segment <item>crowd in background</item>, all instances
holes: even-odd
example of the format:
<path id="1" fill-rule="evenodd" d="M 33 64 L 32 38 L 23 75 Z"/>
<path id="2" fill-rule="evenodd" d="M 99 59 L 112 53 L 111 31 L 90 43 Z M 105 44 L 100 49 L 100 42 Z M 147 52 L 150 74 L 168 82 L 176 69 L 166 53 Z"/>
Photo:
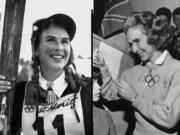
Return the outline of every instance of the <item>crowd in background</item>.
<path id="1" fill-rule="evenodd" d="M 171 36 L 167 39 L 168 49 L 172 56 L 176 59 L 180 60 L 180 7 L 177 8 L 171 13 L 170 9 L 166 8 L 167 7 L 162 7 L 157 10 L 155 14 L 160 17 L 163 21 L 167 23 L 168 27 L 169 26 L 171 30 L 170 32 Z M 172 21 L 172 22 L 174 25 L 171 24 L 171 19 Z"/>

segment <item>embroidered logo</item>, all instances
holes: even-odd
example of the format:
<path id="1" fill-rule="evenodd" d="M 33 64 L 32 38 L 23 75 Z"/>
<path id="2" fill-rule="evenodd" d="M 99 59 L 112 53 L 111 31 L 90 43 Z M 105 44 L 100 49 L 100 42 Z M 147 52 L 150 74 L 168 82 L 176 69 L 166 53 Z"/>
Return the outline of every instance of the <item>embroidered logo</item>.
<path id="1" fill-rule="evenodd" d="M 139 78 L 139 82 L 140 82 L 142 87 L 146 87 L 147 86 L 151 88 L 152 87 L 160 80 L 160 76 L 158 74 L 154 75 L 152 75 L 152 70 L 149 70 L 149 73 L 146 75 L 140 76 Z"/>
<path id="2" fill-rule="evenodd" d="M 35 111 L 35 107 L 32 105 L 25 105 L 25 108 L 24 109 L 26 113 L 33 113 Z"/>

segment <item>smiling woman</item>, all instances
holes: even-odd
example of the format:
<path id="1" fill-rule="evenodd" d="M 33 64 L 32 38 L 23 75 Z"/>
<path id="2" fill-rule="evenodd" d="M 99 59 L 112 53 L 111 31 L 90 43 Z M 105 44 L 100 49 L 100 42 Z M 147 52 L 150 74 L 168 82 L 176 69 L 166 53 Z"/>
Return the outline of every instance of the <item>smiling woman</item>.
<path id="1" fill-rule="evenodd" d="M 25 12 L 24 23 L 22 39 L 22 45 L 21 49 L 20 58 L 22 58 L 25 60 L 31 60 L 32 53 L 31 55 L 30 41 L 29 37 L 31 36 L 31 26 L 34 21 L 40 18 L 43 18 L 55 13 L 64 13 L 70 15 L 76 22 L 77 27 L 76 36 L 71 42 L 72 46 L 74 49 L 76 68 L 77 66 L 77 71 L 86 75 L 90 76 L 91 66 L 90 68 L 91 63 L 89 58 L 91 57 L 91 10 L 93 6 L 93 1 L 89 0 L 88 1 L 80 0 L 73 1 L 69 0 L 65 0 L 61 1 L 57 0 L 53 0 L 53 2 L 50 0 L 32 0 L 26 2 L 26 7 Z M 83 5 L 80 10 L 76 10 L 79 8 L 79 5 Z M 78 58 L 78 56 L 82 56 L 84 58 L 82 59 Z M 43 5 L 40 9 L 39 6 L 43 4 Z"/>
<path id="2" fill-rule="evenodd" d="M 132 111 L 135 118 L 135 123 L 128 126 L 131 126 L 127 129 L 127 133 L 130 128 L 133 135 L 160 135 L 158 134 L 170 135 L 171 134 L 178 135 L 179 129 L 179 119 L 180 109 L 179 105 L 180 97 L 180 85 L 179 80 L 180 70 L 180 62 L 172 58 L 171 54 L 166 49 L 166 44 L 163 44 L 166 40 L 169 34 L 168 30 L 167 23 L 163 22 L 159 17 L 155 16 L 152 12 L 148 11 L 144 11 L 140 12 L 132 13 L 125 21 L 123 25 L 126 35 L 127 39 L 131 46 L 130 47 L 133 53 L 137 54 L 141 58 L 141 63 L 124 71 L 121 76 L 118 80 L 113 80 L 111 76 L 105 63 L 102 66 L 103 57 L 99 55 L 95 55 L 95 64 L 100 67 L 103 78 L 103 87 L 101 92 L 104 98 L 111 100 L 123 99 L 131 103 L 132 110 L 127 111 Z M 129 117 L 128 113 L 126 113 L 123 118 L 127 116 Z M 99 63 L 97 59 L 101 60 Z"/>
<path id="3" fill-rule="evenodd" d="M 70 44 L 74 37 L 76 32 L 76 24 L 73 19 L 69 16 L 65 14 L 55 14 L 49 17 L 41 19 L 33 23 L 33 28 L 31 41 L 33 53 L 32 58 L 33 63 L 32 65 L 33 73 L 32 77 L 30 81 L 17 84 L 18 89 L 18 93 L 16 93 L 15 104 L 13 113 L 13 117 L 21 120 L 18 122 L 14 119 L 12 123 L 13 131 L 11 132 L 17 132 L 18 128 L 22 128 L 22 132 L 26 135 L 34 135 L 55 134 L 59 134 L 66 135 L 64 134 L 75 135 L 92 135 L 91 111 L 91 88 L 90 79 L 77 74 L 75 68 L 74 60 L 73 49 Z M 54 109 L 49 109 L 46 111 L 42 111 L 42 108 L 51 108 L 54 107 Z M 66 104 L 71 101 L 72 106 L 66 105 Z M 62 122 L 62 124 L 56 126 L 57 122 Z M 22 104 L 19 99 L 24 102 Z M 63 107 L 55 107 L 62 105 Z"/>
<path id="4" fill-rule="evenodd" d="M 50 81 L 54 80 L 54 78 L 48 78 L 50 73 L 51 74 L 52 74 L 54 70 L 59 71 L 60 74 L 61 74 L 63 69 L 66 65 L 68 63 L 71 52 L 71 49 L 69 36 L 65 29 L 58 26 L 53 26 L 52 24 L 52 26 L 44 31 L 43 30 L 39 47 L 38 52 L 34 52 L 38 54 L 39 54 L 39 61 L 41 64 L 42 69 L 44 77 Z M 56 73 L 55 73 L 55 79 L 57 75 L 58 76 L 60 75 Z M 46 59 L 46 61 L 43 60 Z"/>
<path id="5" fill-rule="evenodd" d="M 11 134 L 16 134 L 20 133 L 27 135 L 61 134 L 62 135 L 68 134 L 69 135 L 92 135 L 91 105 L 91 79 L 76 73 L 76 67 L 74 61 L 74 55 L 72 46 L 71 41 L 75 38 L 76 30 L 76 23 L 69 15 L 58 13 L 45 18 L 40 19 L 34 22 L 32 28 L 31 44 L 32 48 L 32 68 L 33 72 L 32 76 L 28 82 L 20 82 L 16 84 L 16 88 L 15 95 L 14 104 L 12 112 L 12 126 Z M 7 80 L 7 76 L 0 75 L 0 92 L 4 91 L 8 91 L 12 87 L 12 83 Z M 54 109 L 49 109 L 46 111 L 42 111 L 42 108 L 51 108 L 54 107 Z M 72 105 L 68 105 L 69 102 Z"/>

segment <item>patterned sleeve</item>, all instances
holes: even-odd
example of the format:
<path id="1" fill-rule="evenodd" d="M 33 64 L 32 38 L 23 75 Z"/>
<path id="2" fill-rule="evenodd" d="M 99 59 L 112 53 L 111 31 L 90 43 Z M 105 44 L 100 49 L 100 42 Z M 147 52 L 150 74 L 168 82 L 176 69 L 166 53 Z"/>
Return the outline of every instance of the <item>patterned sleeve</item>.
<path id="1" fill-rule="evenodd" d="M 108 67 L 105 65 L 101 67 L 100 66 L 101 75 L 102 73 L 103 84 L 101 88 L 102 88 L 101 93 L 104 98 L 108 100 L 117 100 L 121 98 L 118 93 L 118 89 L 116 85 L 116 81 L 119 81 L 117 80 L 113 80 L 110 72 L 109 71 Z"/>

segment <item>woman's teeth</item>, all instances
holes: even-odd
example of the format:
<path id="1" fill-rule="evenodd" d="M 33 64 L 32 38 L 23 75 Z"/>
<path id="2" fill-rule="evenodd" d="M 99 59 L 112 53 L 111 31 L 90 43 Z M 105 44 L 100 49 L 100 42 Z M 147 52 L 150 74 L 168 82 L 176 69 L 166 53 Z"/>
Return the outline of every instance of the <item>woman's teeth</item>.
<path id="1" fill-rule="evenodd" d="M 63 57 L 64 56 L 54 55 L 51 57 L 57 59 L 62 59 Z"/>

